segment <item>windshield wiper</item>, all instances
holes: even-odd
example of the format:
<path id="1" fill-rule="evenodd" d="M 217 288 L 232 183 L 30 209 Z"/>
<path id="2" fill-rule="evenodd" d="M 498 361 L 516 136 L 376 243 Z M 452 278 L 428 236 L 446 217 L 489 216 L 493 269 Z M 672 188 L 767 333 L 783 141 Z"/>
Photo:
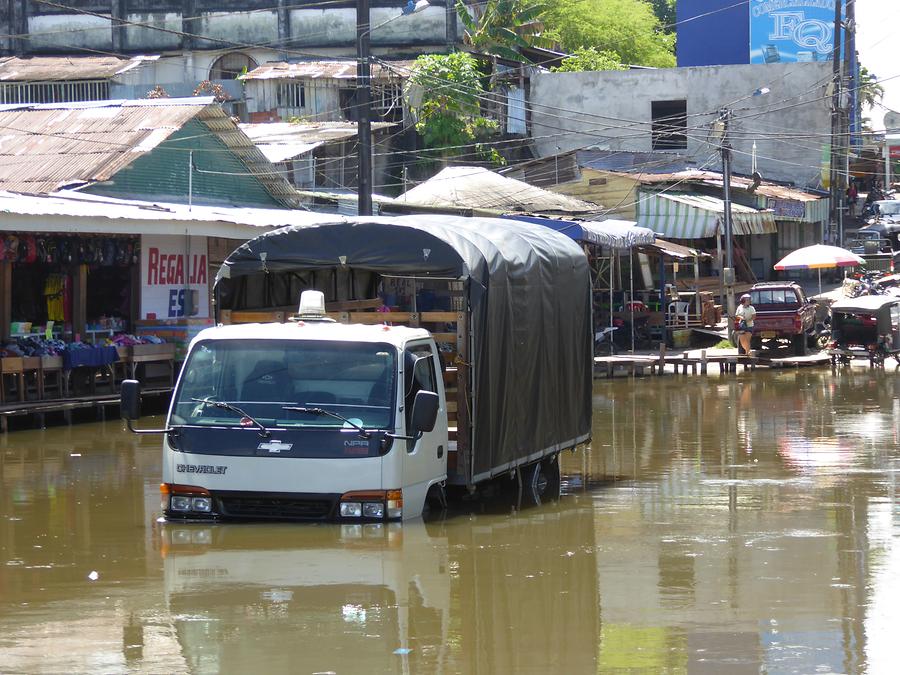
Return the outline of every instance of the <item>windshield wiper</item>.
<path id="1" fill-rule="evenodd" d="M 337 413 L 318 407 L 287 406 L 283 406 L 281 410 L 290 411 L 294 411 L 319 416 L 329 416 L 344 422 L 351 426 L 359 432 L 360 437 L 368 440 L 371 436 L 372 432 L 362 427 L 346 417 Z"/>
<path id="2" fill-rule="evenodd" d="M 263 424 L 240 408 L 224 401 L 219 401 L 208 398 L 199 398 L 191 397 L 190 400 L 196 402 L 212 407 L 229 410 L 238 414 L 249 420 L 257 426 L 259 430 L 259 435 L 264 438 L 270 437 L 271 433 Z"/>

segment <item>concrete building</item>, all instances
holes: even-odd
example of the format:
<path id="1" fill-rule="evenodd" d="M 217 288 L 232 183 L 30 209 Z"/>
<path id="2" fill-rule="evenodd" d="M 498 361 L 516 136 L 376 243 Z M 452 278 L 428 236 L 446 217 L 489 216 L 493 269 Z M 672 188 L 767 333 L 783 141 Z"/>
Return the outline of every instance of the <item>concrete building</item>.
<path id="1" fill-rule="evenodd" d="M 197 85 L 207 79 L 222 86 L 235 102 L 243 98 L 242 86 L 235 78 L 267 62 L 356 57 L 356 11 L 354 2 L 292 4 L 282 0 L 271 2 L 248 0 L 237 4 L 195 0 L 186 1 L 104 0 L 91 5 L 30 2 L 26 0 L 13 0 L 0 6 L 0 56 L 11 55 L 23 58 L 57 55 L 78 56 L 156 54 L 159 58 L 136 71 L 139 77 L 119 78 L 109 96 L 139 99 L 158 84 L 171 97 L 191 96 Z M 401 15 L 402 0 L 373 0 L 370 12 L 370 40 L 373 57 L 414 58 L 420 54 L 445 51 L 459 42 L 460 30 L 452 1 L 435 0 L 424 10 L 408 16 Z M 64 71 L 58 71 L 53 80 L 67 80 Z M 238 106 L 232 111 L 237 115 L 245 112 Z"/>
<path id="2" fill-rule="evenodd" d="M 355 121 L 358 117 L 356 104 L 356 62 L 346 60 L 312 60 L 296 62 L 274 62 L 265 64 L 239 77 L 245 87 L 249 116 L 252 122 L 263 121 L 261 117 L 286 121 L 294 117 L 313 122 Z M 403 87 L 413 65 L 412 60 L 386 62 L 371 65 L 371 117 L 373 121 L 402 122 L 404 117 Z"/>
<path id="3" fill-rule="evenodd" d="M 827 150 L 831 124 L 830 96 L 827 88 L 831 78 L 830 63 L 815 62 L 760 65 L 739 65 L 665 69 L 563 73 L 534 73 L 531 78 L 531 127 L 538 156 L 545 157 L 580 148 L 620 151 L 677 153 L 697 168 L 720 167 L 719 146 L 711 131 L 723 108 L 732 111 L 729 136 L 733 149 L 733 171 L 750 175 L 755 167 L 766 180 L 788 182 L 801 187 L 819 187 L 823 171 L 827 172 Z"/>

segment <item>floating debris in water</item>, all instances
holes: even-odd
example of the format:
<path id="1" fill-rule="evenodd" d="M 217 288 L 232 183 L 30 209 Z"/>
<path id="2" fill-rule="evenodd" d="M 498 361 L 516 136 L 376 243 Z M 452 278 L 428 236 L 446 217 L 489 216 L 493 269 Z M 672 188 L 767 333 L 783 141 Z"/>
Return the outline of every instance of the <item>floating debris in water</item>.
<path id="1" fill-rule="evenodd" d="M 99 579 L 99 573 L 96 571 L 91 571 L 88 575 L 88 579 L 92 581 L 95 581 Z"/>

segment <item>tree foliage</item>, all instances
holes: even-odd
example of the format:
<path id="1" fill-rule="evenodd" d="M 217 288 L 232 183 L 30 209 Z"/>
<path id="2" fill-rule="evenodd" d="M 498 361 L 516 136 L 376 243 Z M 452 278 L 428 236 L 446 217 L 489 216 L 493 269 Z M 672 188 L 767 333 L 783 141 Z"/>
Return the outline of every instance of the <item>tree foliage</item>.
<path id="1" fill-rule="evenodd" d="M 627 68 L 621 62 L 621 58 L 615 52 L 598 50 L 594 48 L 582 48 L 575 50 L 573 54 L 563 60 L 559 66 L 551 69 L 555 72 L 567 72 L 613 70 L 623 70 Z"/>
<path id="2" fill-rule="evenodd" d="M 859 71 L 858 98 L 861 106 L 869 110 L 873 109 L 883 98 L 884 92 L 883 85 L 877 82 L 876 78 L 871 74 L 865 66 L 860 66 Z"/>
<path id="3" fill-rule="evenodd" d="M 541 18 L 547 8 L 544 4 L 530 0 L 488 0 L 467 5 L 461 0 L 456 0 L 456 10 L 464 29 L 464 42 L 476 51 L 494 55 L 513 60 L 525 60 L 518 49 L 530 47 L 551 47 L 553 43 L 542 35 L 543 25 Z"/>
<path id="4" fill-rule="evenodd" d="M 671 32 L 675 29 L 671 27 L 677 22 L 676 13 L 676 0 L 649 0 L 655 14 L 664 30 Z"/>
<path id="5" fill-rule="evenodd" d="M 651 5 L 643 0 L 547 0 L 547 9 L 542 15 L 545 28 L 544 36 L 555 39 L 562 50 L 569 53 L 586 48 L 615 52 L 626 64 L 665 67 L 675 66 L 674 47 L 674 35 L 663 32 Z"/>
<path id="6" fill-rule="evenodd" d="M 425 55 L 417 58 L 410 81 L 416 92 L 421 94 L 420 100 L 410 100 L 410 106 L 417 118 L 416 130 L 422 137 L 425 147 L 434 150 L 437 156 L 444 157 L 464 154 L 465 148 L 470 147 L 482 156 L 497 162 L 501 161 L 495 151 L 487 150 L 480 144 L 498 130 L 498 122 L 481 116 L 480 97 L 485 95 L 477 62 L 469 53 L 458 52 L 445 55 Z M 417 99 L 417 95 L 409 98 Z"/>

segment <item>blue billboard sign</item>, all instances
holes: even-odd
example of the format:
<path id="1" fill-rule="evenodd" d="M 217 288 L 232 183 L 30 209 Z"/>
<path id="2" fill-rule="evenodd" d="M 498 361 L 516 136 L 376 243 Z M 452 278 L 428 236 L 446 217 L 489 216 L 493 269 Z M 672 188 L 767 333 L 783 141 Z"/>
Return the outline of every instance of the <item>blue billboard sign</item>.
<path id="1" fill-rule="evenodd" d="M 834 24 L 835 0 L 749 0 L 750 20 L 750 63 L 762 63 L 831 61 L 834 48 Z"/>

